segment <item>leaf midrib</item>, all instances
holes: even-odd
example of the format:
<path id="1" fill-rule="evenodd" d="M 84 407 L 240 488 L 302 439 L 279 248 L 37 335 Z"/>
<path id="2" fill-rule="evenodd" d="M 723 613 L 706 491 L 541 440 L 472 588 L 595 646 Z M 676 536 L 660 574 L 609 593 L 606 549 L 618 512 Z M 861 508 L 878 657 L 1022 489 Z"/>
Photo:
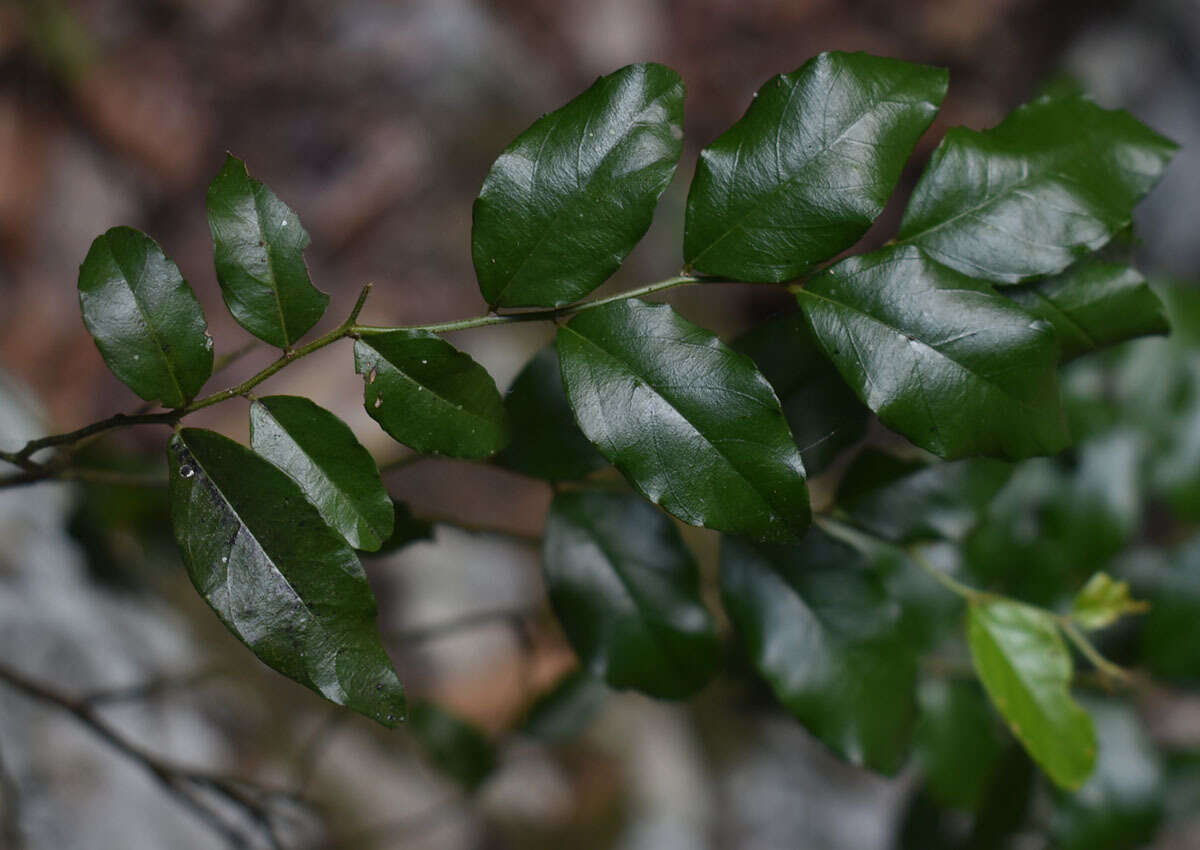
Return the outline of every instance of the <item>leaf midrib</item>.
<path id="1" fill-rule="evenodd" d="M 105 244 L 114 265 L 120 273 L 122 280 L 129 290 L 140 315 L 154 345 L 155 350 L 164 367 L 181 405 L 187 401 L 187 395 L 183 390 L 170 360 L 167 356 L 156 327 L 151 321 L 140 296 L 138 286 L 134 285 L 128 270 L 117 257 L 110 240 L 106 237 Z M 146 278 L 148 258 L 146 252 L 142 252 L 144 260 L 139 278 L 139 285 Z"/>

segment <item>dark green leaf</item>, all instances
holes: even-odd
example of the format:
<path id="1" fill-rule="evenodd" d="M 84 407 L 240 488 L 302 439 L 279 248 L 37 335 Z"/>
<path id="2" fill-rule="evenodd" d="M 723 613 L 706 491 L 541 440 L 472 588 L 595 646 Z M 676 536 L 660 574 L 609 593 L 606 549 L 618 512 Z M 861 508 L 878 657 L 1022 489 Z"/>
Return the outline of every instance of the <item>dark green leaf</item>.
<path id="1" fill-rule="evenodd" d="M 497 761 L 495 749 L 480 729 L 432 703 L 424 702 L 413 705 L 409 718 L 409 729 L 417 739 L 436 768 L 469 791 L 473 791 L 494 771 Z"/>
<path id="2" fill-rule="evenodd" d="M 668 518 L 635 495 L 578 491 L 556 495 L 547 518 L 543 555 L 547 592 L 567 636 L 587 671 L 617 688 L 634 688 L 658 697 L 679 698 L 698 690 L 711 676 L 720 657 L 713 619 L 700 600 L 698 567 Z"/>
<path id="3" fill-rule="evenodd" d="M 1095 772 L 1077 794 L 1058 794 L 1051 824 L 1055 850 L 1134 850 L 1151 844 L 1163 815 L 1165 787 L 1162 767 L 1154 746 L 1137 714 L 1128 707 L 1113 701 L 1088 700 L 1087 708 L 1095 720 L 1100 747 Z"/>
<path id="4" fill-rule="evenodd" d="M 646 63 L 628 66 L 598 80 L 592 87 L 560 109 L 539 119 L 507 148 L 492 167 L 475 202 L 472 253 L 481 291 L 490 306 L 559 306 L 579 299 L 612 275 L 649 227 L 658 198 L 670 183 L 681 152 L 684 87 L 677 73 L 661 65 Z"/>
<path id="5" fill-rule="evenodd" d="M 981 133 L 958 127 L 947 132 L 915 190 L 901 224 L 899 240 L 919 246 L 936 259 L 968 275 L 1002 283 L 1014 283 L 1033 276 L 1058 273 L 1085 254 L 1104 245 L 1130 222 L 1132 208 L 1156 183 L 1177 147 L 1122 111 L 1106 111 L 1084 97 L 1041 98 L 1014 111 L 1000 125 Z"/>
<path id="6" fill-rule="evenodd" d="M 512 441 L 496 460 L 499 464 L 526 474 L 552 481 L 577 480 L 608 464 L 586 438 L 577 425 L 563 385 L 557 352 L 551 344 L 538 352 L 519 373 L 505 397 L 505 405 L 511 425 Z"/>
<path id="7" fill-rule="evenodd" d="M 810 513 L 802 459 L 792 439 L 774 391 L 749 358 L 730 350 L 709 332 L 686 321 L 667 306 L 626 299 L 580 313 L 558 332 L 558 348 L 567 394 L 583 432 L 647 498 L 688 523 L 770 541 L 791 541 L 809 525 Z"/>
<path id="8" fill-rule="evenodd" d="M 1200 683 L 1200 536 L 1178 550 L 1172 558 L 1170 570 L 1152 599 L 1143 634 L 1143 654 L 1148 665 L 1156 675 L 1189 683 Z"/>
<path id="9" fill-rule="evenodd" d="M 354 551 L 328 526 L 291 478 L 244 447 L 214 432 L 187 428 L 173 438 L 169 445 L 171 521 L 191 581 L 227 627 L 269 666 L 326 697 L 391 727 L 404 718 L 404 692 L 378 636 L 375 601 Z"/>
<path id="10" fill-rule="evenodd" d="M 401 330 L 363 337 L 355 342 L 355 370 L 364 377 L 364 408 L 390 436 L 421 453 L 439 453 L 456 457 L 485 458 L 505 447 L 509 434 L 503 402 L 493 380 L 482 366 L 437 336 L 428 332 Z"/>
<path id="11" fill-rule="evenodd" d="M 521 724 L 522 731 L 537 738 L 551 742 L 566 741 L 576 738 L 599 712 L 609 692 L 605 685 L 582 670 L 576 670 L 562 677 L 550 690 L 540 695 L 527 712 Z"/>
<path id="12" fill-rule="evenodd" d="M 212 346 L 203 312 L 194 294 L 175 265 L 152 239 L 131 227 L 115 227 L 95 239 L 80 269 L 78 288 L 83 319 L 110 370 L 145 401 L 161 401 L 165 407 L 181 407 L 194 397 L 212 373 L 213 357 Z"/>
<path id="13" fill-rule="evenodd" d="M 376 550 L 393 532 L 393 507 L 373 459 L 346 424 L 333 414 L 305 398 L 293 396 L 269 396 L 253 402 L 250 411 L 251 446 L 255 452 L 288 474 L 299 486 L 327 523 L 356 549 Z"/>
<path id="14" fill-rule="evenodd" d="M 252 334 L 276 347 L 287 348 L 303 336 L 322 317 L 330 298 L 312 285 L 302 253 L 310 240 L 297 215 L 260 182 L 249 177 L 244 162 L 228 154 L 222 169 L 210 184 L 207 196 L 208 218 L 213 240 L 216 272 L 226 304 L 239 324 Z"/>
<path id="15" fill-rule="evenodd" d="M 918 693 L 919 717 L 915 734 L 915 751 L 925 777 L 927 794 L 939 805 L 974 811 L 979 808 L 1001 760 L 1004 745 L 997 724 L 984 696 L 975 682 L 949 679 L 930 679 L 921 683 Z"/>
<path id="16" fill-rule="evenodd" d="M 1050 612 L 1008 600 L 974 602 L 969 606 L 968 637 L 974 666 L 990 698 L 1026 750 L 1056 784 L 1070 790 L 1078 789 L 1091 774 L 1096 760 L 1096 735 L 1090 715 L 1071 698 L 1072 660 Z"/>
<path id="17" fill-rule="evenodd" d="M 833 365 L 821 350 L 803 314 L 796 312 L 764 322 L 732 342 L 733 349 L 751 357 L 775 390 L 809 475 L 815 475 L 827 466 L 841 450 L 859 440 L 865 433 L 871 414 L 849 389 Z"/>
<path id="18" fill-rule="evenodd" d="M 415 517 L 407 504 L 397 500 L 392 500 L 393 516 L 393 534 L 375 551 L 368 554 L 375 556 L 382 556 L 390 554 L 413 542 L 433 539 L 433 524 L 426 520 Z"/>
<path id="19" fill-rule="evenodd" d="M 977 455 L 1017 458 L 1058 452 L 1069 443 L 1056 378 L 1058 349 L 1053 330 L 986 285 L 932 261 L 915 248 L 900 246 L 845 260 L 818 276 L 797 295 L 820 343 L 848 383 L 883 422 L 923 448 L 948 459 Z"/>
<path id="20" fill-rule="evenodd" d="M 1000 461 L 981 459 L 934 463 L 902 460 L 874 449 L 866 449 L 857 456 L 840 481 L 837 496 L 838 506 L 847 513 L 855 524 L 878 536 L 899 543 L 931 538 L 962 540 L 1012 473 L 1011 465 Z"/>
<path id="21" fill-rule="evenodd" d="M 1056 331 L 1064 361 L 1137 336 L 1169 332 L 1161 302 L 1137 271 L 1127 266 L 1094 261 L 1083 261 L 1055 277 L 1007 290 L 1006 293 L 1034 315 L 1051 323 Z"/>
<path id="22" fill-rule="evenodd" d="M 1128 582 L 1113 580 L 1107 573 L 1099 572 L 1094 575 L 1074 599 L 1070 615 L 1078 624 L 1088 629 L 1102 629 L 1114 623 L 1123 616 L 1129 614 L 1144 613 L 1149 607 L 1147 603 L 1130 598 Z"/>
<path id="23" fill-rule="evenodd" d="M 688 198 L 684 246 L 685 263 L 696 271 L 737 280 L 778 282 L 797 277 L 858 241 L 883 209 L 917 140 L 930 125 L 946 92 L 948 73 L 941 69 L 858 53 L 822 53 L 791 74 L 776 76 L 761 88 L 743 118 L 702 152 Z"/>
<path id="24" fill-rule="evenodd" d="M 813 734 L 849 761 L 891 774 L 904 763 L 915 712 L 916 665 L 913 651 L 902 638 L 899 606 L 887 598 L 880 578 L 863 568 L 863 559 L 851 548 L 813 528 L 798 546 L 758 546 L 725 537 L 721 550 L 720 581 L 723 604 L 754 664 L 783 704 Z"/>

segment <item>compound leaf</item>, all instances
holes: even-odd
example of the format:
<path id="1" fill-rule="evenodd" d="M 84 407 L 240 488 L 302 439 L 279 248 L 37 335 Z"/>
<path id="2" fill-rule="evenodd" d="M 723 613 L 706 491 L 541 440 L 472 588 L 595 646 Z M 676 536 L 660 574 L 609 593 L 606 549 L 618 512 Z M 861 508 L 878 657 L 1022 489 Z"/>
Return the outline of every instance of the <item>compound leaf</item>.
<path id="1" fill-rule="evenodd" d="M 732 538 L 722 540 L 720 583 L 723 604 L 753 663 L 783 704 L 817 737 L 845 759 L 890 774 L 904 763 L 915 714 L 916 656 L 902 635 L 900 606 L 888 598 L 881 579 L 865 567 L 863 557 L 814 527 L 796 547 L 758 546 Z"/>
<path id="2" fill-rule="evenodd" d="M 661 64 L 633 64 L 604 77 L 564 107 L 539 119 L 500 155 L 485 180 L 473 212 L 472 254 L 481 291 L 490 306 L 559 306 L 581 298 L 611 276 L 649 227 L 657 201 L 672 179 L 681 151 L 684 87 L 677 73 Z"/>
<path id="3" fill-rule="evenodd" d="M 1123 111 L 1108 111 L 1079 95 L 1060 98 L 1045 96 L 1017 109 L 996 127 L 980 133 L 959 126 L 948 131 L 915 189 L 900 226 L 899 240 L 922 247 L 931 257 L 966 274 L 1000 283 L 1016 283 L 1029 277 L 1060 272 L 1080 257 L 1101 247 L 1130 223 L 1132 208 L 1159 180 L 1176 147 Z"/>
<path id="4" fill-rule="evenodd" d="M 302 253 L 310 240 L 297 215 L 260 182 L 249 177 L 244 162 L 229 154 L 221 170 L 210 184 L 207 195 L 208 218 L 213 240 L 216 272 L 225 302 L 237 322 L 253 335 L 277 347 L 286 348 L 302 337 L 322 316 L 330 298 L 312 285 Z"/>
<path id="5" fill-rule="evenodd" d="M 811 522 L 802 461 L 772 388 L 749 358 L 725 346 L 713 334 L 686 321 L 666 305 L 626 299 L 582 312 L 558 331 L 557 344 L 567 393 L 582 431 L 643 495 L 687 523 L 776 542 L 794 540 Z"/>
<path id="6" fill-rule="evenodd" d="M 688 197 L 684 244 L 685 263 L 698 272 L 739 280 L 777 282 L 796 277 L 858 241 L 884 207 L 915 144 L 932 121 L 946 92 L 948 77 L 946 70 L 860 53 L 829 52 L 816 56 L 795 72 L 773 78 L 760 89 L 745 116 L 703 151 Z"/>
<path id="7" fill-rule="evenodd" d="M 437 453 L 466 458 L 485 458 L 506 446 L 509 433 L 503 402 L 492 378 L 477 362 L 436 335 L 423 331 L 399 330 L 363 337 L 355 342 L 355 371 L 364 376 L 364 402 L 366 411 L 394 439 L 422 453 Z"/>
<path id="8" fill-rule="evenodd" d="M 335 415 L 305 398 L 293 396 L 270 396 L 255 401 L 250 408 L 250 436 L 252 450 L 285 472 L 296 482 L 327 523 L 355 549 L 375 551 L 393 534 L 394 509 L 373 459 L 346 424 Z"/>
<path id="9" fill-rule="evenodd" d="M 1052 328 L 982 283 L 933 261 L 912 246 L 897 246 L 842 261 L 811 281 L 797 296 L 816 336 L 845 379 L 882 421 L 920 446 L 946 459 L 983 455 L 1017 458 L 1054 453 L 1067 446 L 1068 436 L 1057 384 L 1058 347 Z"/>
<path id="10" fill-rule="evenodd" d="M 1097 742 L 1091 716 L 1071 698 L 1072 660 L 1052 615 L 1046 611 L 1009 600 L 971 602 L 968 617 L 968 639 L 974 666 L 991 700 L 1029 754 L 1058 786 L 1071 790 L 1077 790 L 1091 774 L 1095 763 Z"/>
<path id="11" fill-rule="evenodd" d="M 192 583 L 226 626 L 267 665 L 338 704 L 346 706 L 391 727 L 405 716 L 404 692 L 378 636 L 375 601 L 354 551 L 329 527 L 290 477 L 246 448 L 212 431 L 184 428 L 169 442 L 170 500 L 174 533 Z"/>
<path id="12" fill-rule="evenodd" d="M 212 339 L 208 336 L 205 318 L 195 295 L 174 264 L 151 238 L 133 228 L 115 227 L 95 239 L 79 271 L 78 290 L 83 319 L 109 369 L 145 401 L 160 401 L 167 407 L 181 407 L 191 400 L 211 375 L 213 362 Z"/>
<path id="13" fill-rule="evenodd" d="M 635 495 L 578 491 L 556 495 L 548 514 L 543 554 L 547 592 L 564 630 L 586 669 L 615 688 L 635 688 L 658 697 L 679 698 L 695 692 L 712 676 L 720 656 L 713 619 L 700 600 L 699 570 L 669 518 Z"/>

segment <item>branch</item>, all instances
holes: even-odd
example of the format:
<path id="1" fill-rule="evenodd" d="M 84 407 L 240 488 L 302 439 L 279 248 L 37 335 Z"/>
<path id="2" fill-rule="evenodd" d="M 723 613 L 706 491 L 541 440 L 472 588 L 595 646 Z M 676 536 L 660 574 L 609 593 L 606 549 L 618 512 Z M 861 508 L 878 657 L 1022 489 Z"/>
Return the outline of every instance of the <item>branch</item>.
<path id="1" fill-rule="evenodd" d="M 177 765 L 150 752 L 126 738 L 100 716 L 89 701 L 59 691 L 53 686 L 29 677 L 13 668 L 0 664 L 0 681 L 31 698 L 54 706 L 66 712 L 123 755 L 143 768 L 175 799 L 214 831 L 221 834 L 230 847 L 246 847 L 245 838 L 237 828 L 228 823 L 200 792 L 211 792 L 246 815 L 274 850 L 285 850 L 274 827 L 270 802 L 284 800 L 307 807 L 308 803 L 290 792 L 262 787 L 252 783 Z"/>

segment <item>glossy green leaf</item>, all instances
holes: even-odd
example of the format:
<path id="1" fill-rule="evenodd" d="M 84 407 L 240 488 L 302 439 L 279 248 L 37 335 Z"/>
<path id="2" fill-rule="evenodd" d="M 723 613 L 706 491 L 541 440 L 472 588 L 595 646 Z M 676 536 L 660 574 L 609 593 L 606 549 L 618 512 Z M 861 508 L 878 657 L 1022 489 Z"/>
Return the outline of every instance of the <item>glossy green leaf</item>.
<path id="1" fill-rule="evenodd" d="M 250 438 L 253 451 L 290 475 L 327 523 L 355 549 L 376 550 L 392 535 L 394 513 L 392 504 L 373 459 L 342 420 L 306 398 L 291 396 L 270 396 L 255 401 L 250 407 Z"/>
<path id="2" fill-rule="evenodd" d="M 302 337 L 322 316 L 330 298 L 312 285 L 302 253 L 310 240 L 297 215 L 260 182 L 249 177 L 244 162 L 228 154 L 222 169 L 209 186 L 207 197 L 208 218 L 213 240 L 216 272 L 225 302 L 237 322 L 253 335 L 277 347 L 287 348 Z"/>
<path id="3" fill-rule="evenodd" d="M 362 337 L 355 342 L 355 369 L 364 379 L 364 402 L 366 411 L 391 437 L 421 453 L 438 453 L 456 457 L 485 458 L 506 447 L 509 431 L 503 402 L 492 378 L 483 367 L 439 337 L 426 331 L 398 331 Z"/>
<path id="4" fill-rule="evenodd" d="M 608 464 L 586 438 L 577 425 L 563 385 L 557 352 L 554 346 L 550 345 L 538 352 L 519 373 L 505 397 L 505 406 L 511 425 L 512 440 L 496 460 L 499 464 L 526 474 L 551 481 L 566 481 L 580 479 Z"/>
<path id="5" fill-rule="evenodd" d="M 854 524 L 876 535 L 898 543 L 934 538 L 959 541 L 968 533 L 1012 473 L 1012 465 L 989 459 L 972 459 L 954 462 L 905 461 L 874 449 L 867 449 L 858 454 L 839 482 L 836 502 Z"/>
<path id="6" fill-rule="evenodd" d="M 587 671 L 616 688 L 633 688 L 658 697 L 679 698 L 695 692 L 713 675 L 719 658 L 719 646 L 712 617 L 701 602 L 698 567 L 669 518 L 635 495 L 579 491 L 558 494 L 551 505 L 546 524 L 543 561 L 548 596 L 568 638 Z"/>
<path id="7" fill-rule="evenodd" d="M 765 540 L 794 540 L 811 522 L 802 460 L 789 432 L 774 391 L 749 358 L 730 349 L 709 332 L 686 321 L 666 305 L 626 300 L 581 312 L 558 332 L 557 343 L 567 395 L 584 434 L 648 498 L 687 523 Z"/>
<path id="8" fill-rule="evenodd" d="M 1137 713 L 1131 708 L 1111 700 L 1088 700 L 1086 705 L 1095 722 L 1100 745 L 1095 771 L 1086 784 L 1076 794 L 1058 794 L 1050 825 L 1055 850 L 1134 850 L 1151 846 L 1164 812 L 1165 785 L 1163 768 L 1154 743 Z"/>
<path id="9" fill-rule="evenodd" d="M 1173 554 L 1169 570 L 1151 600 L 1151 607 L 1145 621 L 1142 651 L 1147 664 L 1156 676 L 1188 683 L 1200 683 L 1200 537 L 1196 537 Z"/>
<path id="10" fill-rule="evenodd" d="M 559 306 L 579 299 L 609 278 L 648 229 L 657 201 L 672 179 L 681 151 L 684 87 L 679 75 L 663 65 L 645 63 L 628 66 L 598 79 L 593 86 L 560 109 L 541 118 L 515 140 L 494 163 L 475 202 L 472 251 L 480 289 L 490 306 Z"/>
<path id="11" fill-rule="evenodd" d="M 1104 245 L 1130 222 L 1133 205 L 1158 182 L 1176 147 L 1123 111 L 1107 111 L 1081 96 L 1060 98 L 1042 97 L 1014 111 L 1000 125 L 981 133 L 958 127 L 948 131 L 913 193 L 901 224 L 899 240 L 919 246 L 937 260 L 968 275 L 1001 283 L 1014 283 L 1036 275 L 1055 274 L 1089 252 Z"/>
<path id="12" fill-rule="evenodd" d="M 474 791 L 496 769 L 497 759 L 495 748 L 481 730 L 435 704 L 423 702 L 413 705 L 410 713 L 408 727 L 411 733 L 418 741 L 432 764 L 445 775 L 469 791 Z"/>
<path id="13" fill-rule="evenodd" d="M 205 318 L 195 295 L 174 264 L 151 238 L 133 228 L 115 227 L 95 239 L 80 269 L 78 288 L 83 320 L 110 370 L 145 401 L 161 401 L 165 407 L 181 407 L 194 397 L 212 373 L 213 352 Z"/>
<path id="14" fill-rule="evenodd" d="M 816 56 L 795 72 L 773 78 L 759 90 L 745 116 L 702 152 L 688 198 L 684 244 L 685 263 L 692 270 L 737 280 L 777 282 L 797 277 L 858 241 L 882 211 L 915 144 L 932 121 L 947 89 L 948 73 L 941 69 L 860 53 L 829 52 Z"/>
<path id="15" fill-rule="evenodd" d="M 856 442 L 865 434 L 871 414 L 847 386 L 833 365 L 821 350 L 802 314 L 795 312 L 764 322 L 732 342 L 733 349 L 751 357 L 775 390 L 809 475 L 815 475 L 825 468 L 842 449 Z"/>
<path id="16" fill-rule="evenodd" d="M 722 540 L 720 582 L 723 605 L 754 665 L 782 703 L 813 734 L 845 759 L 890 774 L 904 763 L 915 713 L 916 664 L 913 649 L 903 640 L 899 606 L 887 597 L 880 578 L 864 568 L 863 559 L 851 548 L 813 528 L 797 546 L 755 546 L 732 537 Z"/>
<path id="17" fill-rule="evenodd" d="M 212 431 L 185 429 L 172 438 L 169 447 L 171 513 L 175 536 L 191 581 L 227 627 L 266 664 L 329 699 L 392 727 L 404 718 L 404 692 L 378 636 L 375 601 L 355 553 L 324 521 L 290 477 L 246 448 Z"/>
<path id="18" fill-rule="evenodd" d="M 1008 600 L 974 602 L 969 606 L 968 639 L 974 666 L 992 702 L 1026 750 L 1056 784 L 1067 789 L 1078 789 L 1092 773 L 1096 757 L 1096 736 L 1090 715 L 1071 698 L 1072 660 L 1051 614 L 1041 609 Z"/>
<path id="19" fill-rule="evenodd" d="M 1105 572 L 1099 572 L 1094 575 L 1075 597 L 1070 614 L 1077 623 L 1087 629 L 1101 629 L 1113 624 L 1124 615 L 1142 613 L 1150 609 L 1148 603 L 1131 599 L 1128 582 L 1115 580 Z"/>
<path id="20" fill-rule="evenodd" d="M 1058 452 L 1069 443 L 1057 385 L 1058 346 L 1052 328 L 985 285 L 932 261 L 915 248 L 899 246 L 845 260 L 816 277 L 797 296 L 821 345 L 845 379 L 882 421 L 921 447 L 948 459 L 977 455 L 1017 458 Z"/>
<path id="21" fill-rule="evenodd" d="M 1169 332 L 1161 301 L 1138 272 L 1129 266 L 1088 260 L 1077 264 L 1055 277 L 1006 290 L 1006 294 L 1023 306 L 1032 314 L 1051 323 L 1056 331 L 1064 361 L 1137 336 Z"/>

